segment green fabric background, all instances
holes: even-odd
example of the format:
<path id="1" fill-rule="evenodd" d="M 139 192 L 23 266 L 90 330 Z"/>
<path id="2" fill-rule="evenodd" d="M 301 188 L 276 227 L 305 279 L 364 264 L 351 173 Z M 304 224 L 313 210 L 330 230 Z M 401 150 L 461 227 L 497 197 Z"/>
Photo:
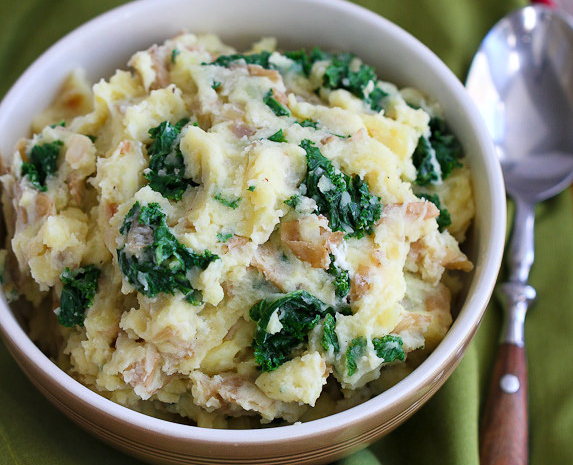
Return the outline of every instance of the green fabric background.
<path id="1" fill-rule="evenodd" d="M 538 302 L 528 315 L 526 330 L 530 383 L 530 458 L 532 465 L 570 465 L 573 461 L 573 279 L 573 209 L 571 191 L 567 191 L 538 207 L 536 229 L 536 260 L 529 282 L 538 290 Z M 487 386 L 500 324 L 500 312 L 494 299 L 487 312 L 477 336 L 457 369 L 439 392 L 417 413 L 402 426 L 369 448 L 340 461 L 339 465 L 400 465 L 404 464 L 437 465 L 478 465 L 478 419 Z M 104 445 L 74 425 L 40 395 L 25 377 L 0 342 L 0 465 L 134 464 L 138 462 Z M 525 0 L 360 0 L 356 2 L 377 12 L 404 27 L 432 49 L 463 79 L 475 50 L 490 27 L 507 12 L 525 4 Z M 41 52 L 70 30 L 94 16 L 124 2 L 120 0 L 96 0 L 89 2 L 69 0 L 0 0 L 0 95 L 4 94 L 19 75 Z"/>

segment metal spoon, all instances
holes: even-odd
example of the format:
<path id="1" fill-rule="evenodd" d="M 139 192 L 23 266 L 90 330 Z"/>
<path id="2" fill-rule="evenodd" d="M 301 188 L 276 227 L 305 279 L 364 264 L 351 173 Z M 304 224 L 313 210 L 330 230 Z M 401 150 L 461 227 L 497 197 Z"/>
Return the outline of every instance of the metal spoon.
<path id="1" fill-rule="evenodd" d="M 506 257 L 510 280 L 498 287 L 504 303 L 504 326 L 480 433 L 480 450 L 481 464 L 526 464 L 528 447 L 527 370 L 524 346 L 524 318 L 529 305 L 535 298 L 535 291 L 527 282 L 534 257 L 534 205 L 553 196 L 570 184 L 573 179 L 573 19 L 562 12 L 539 5 L 520 9 L 502 19 L 487 35 L 473 60 L 466 83 L 467 89 L 483 115 L 492 137 L 502 166 L 507 192 L 515 204 L 515 219 Z"/>

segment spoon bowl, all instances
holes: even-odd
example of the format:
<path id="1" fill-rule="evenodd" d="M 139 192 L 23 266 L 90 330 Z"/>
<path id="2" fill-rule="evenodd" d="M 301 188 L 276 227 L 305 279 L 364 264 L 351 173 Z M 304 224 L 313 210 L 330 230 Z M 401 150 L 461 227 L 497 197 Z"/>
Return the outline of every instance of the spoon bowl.
<path id="1" fill-rule="evenodd" d="M 483 116 L 493 139 L 503 169 L 507 191 L 512 197 L 518 196 L 531 202 L 542 201 L 558 193 L 570 183 L 573 177 L 573 132 L 571 128 L 573 120 L 573 24 L 568 16 L 556 10 L 540 6 L 522 8 L 502 19 L 487 35 L 474 58 L 467 80 L 466 86 Z"/>

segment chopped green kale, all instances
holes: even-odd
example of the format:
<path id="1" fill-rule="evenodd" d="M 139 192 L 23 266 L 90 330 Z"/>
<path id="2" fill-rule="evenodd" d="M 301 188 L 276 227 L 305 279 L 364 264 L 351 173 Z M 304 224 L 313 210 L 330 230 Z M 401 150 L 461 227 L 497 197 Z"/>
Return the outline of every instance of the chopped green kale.
<path id="1" fill-rule="evenodd" d="M 404 361 L 405 359 L 405 353 L 403 347 L 403 341 L 399 336 L 387 335 L 380 338 L 373 338 L 372 341 L 376 355 L 387 363 L 397 360 Z"/>
<path id="2" fill-rule="evenodd" d="M 61 127 L 65 127 L 66 125 L 66 121 L 64 120 L 62 120 L 49 126 L 52 128 Z"/>
<path id="3" fill-rule="evenodd" d="M 363 63 L 358 64 L 355 62 L 356 57 L 350 53 L 330 54 L 330 63 L 326 69 L 323 78 L 323 86 L 332 89 L 345 89 L 357 97 L 363 100 L 369 105 L 371 109 L 378 112 L 384 108 L 385 98 L 389 95 L 377 86 L 372 91 L 368 91 L 370 82 L 376 83 L 378 80 L 375 70 L 371 67 Z"/>
<path id="4" fill-rule="evenodd" d="M 257 323 L 256 333 L 252 344 L 256 362 L 262 371 L 272 371 L 292 358 L 291 354 L 293 350 L 307 341 L 309 331 L 317 325 L 320 320 L 328 314 L 334 315 L 335 310 L 314 296 L 303 290 L 299 290 L 290 293 L 276 299 L 266 299 L 254 305 L 249 312 L 250 318 Z M 266 332 L 271 318 L 274 312 L 278 312 L 277 316 L 282 326 L 281 330 L 272 334 Z"/>
<path id="5" fill-rule="evenodd" d="M 271 109 L 276 116 L 290 116 L 290 111 L 284 106 L 274 98 L 273 90 L 271 88 L 263 98 L 263 102 Z"/>
<path id="6" fill-rule="evenodd" d="M 318 61 L 323 61 L 329 59 L 331 55 L 323 51 L 317 47 L 314 47 L 309 54 L 303 49 L 295 51 L 288 51 L 284 53 L 286 57 L 294 61 L 300 68 L 303 73 L 308 77 L 310 76 L 312 69 L 313 65 Z"/>
<path id="7" fill-rule="evenodd" d="M 457 138 L 447 128 L 444 120 L 437 117 L 432 117 L 429 123 L 431 133 L 430 142 L 435 151 L 437 160 L 440 165 L 442 175 L 442 179 L 445 179 L 452 173 L 453 169 L 458 168 L 463 166 L 460 160 L 463 156 L 462 146 Z"/>
<path id="8" fill-rule="evenodd" d="M 371 109 L 377 112 L 379 112 L 385 108 L 384 106 L 385 100 L 389 95 L 389 94 L 380 88 L 376 87 L 368 94 L 367 101 L 370 105 Z"/>
<path id="9" fill-rule="evenodd" d="M 420 137 L 416 148 L 412 157 L 413 163 L 417 170 L 416 184 L 423 186 L 430 184 L 435 184 L 447 178 L 452 172 L 456 168 L 463 166 L 460 160 L 463 156 L 462 148 L 459 141 L 447 128 L 443 119 L 436 117 L 432 117 L 429 124 L 430 132 L 429 137 L 424 135 Z M 438 166 L 440 173 L 437 172 Z"/>
<path id="10" fill-rule="evenodd" d="M 421 186 L 438 183 L 441 179 L 440 173 L 436 171 L 437 165 L 436 167 L 437 161 L 435 157 L 435 153 L 428 138 L 425 136 L 421 136 L 418 141 L 416 148 L 412 156 L 412 160 L 417 172 L 415 183 Z"/>
<path id="11" fill-rule="evenodd" d="M 345 297 L 348 293 L 350 289 L 350 279 L 348 270 L 345 270 L 336 266 L 334 262 L 335 258 L 331 253 L 330 255 L 330 265 L 327 273 L 335 278 L 333 283 L 335 288 L 335 295 L 341 299 Z"/>
<path id="12" fill-rule="evenodd" d="M 300 126 L 305 127 L 310 127 L 314 129 L 318 129 L 318 122 L 312 120 L 308 118 L 301 122 L 297 122 Z"/>
<path id="13" fill-rule="evenodd" d="M 119 230 L 120 234 L 125 235 L 129 232 L 136 217 L 139 213 L 141 209 L 139 202 L 135 202 L 128 212 Z"/>
<path id="14" fill-rule="evenodd" d="M 247 190 L 251 192 L 253 192 L 256 188 L 256 186 L 255 185 L 252 185 L 248 186 Z"/>
<path id="15" fill-rule="evenodd" d="M 226 243 L 233 235 L 232 233 L 217 233 L 217 238 L 218 242 Z"/>
<path id="16" fill-rule="evenodd" d="M 373 68 L 362 63 L 358 67 L 352 66 L 356 57 L 349 53 L 339 53 L 332 56 L 329 64 L 323 76 L 323 85 L 328 88 L 335 89 L 345 89 L 361 99 L 365 97 L 365 91 L 368 84 L 372 81 L 376 82 L 377 78 L 376 74 Z"/>
<path id="17" fill-rule="evenodd" d="M 268 140 L 270 140 L 274 142 L 282 143 L 286 143 L 288 141 L 287 140 L 284 136 L 283 131 L 284 130 L 280 129 L 279 130 L 269 137 L 268 136 Z"/>
<path id="18" fill-rule="evenodd" d="M 228 67 L 239 62 L 243 62 L 248 65 L 249 64 L 259 65 L 260 66 L 267 69 L 271 69 L 274 67 L 269 63 L 269 59 L 272 53 L 268 51 L 263 51 L 263 52 L 244 55 L 240 54 L 223 55 L 219 57 L 213 61 L 209 63 L 201 63 L 204 65 L 215 65 L 224 67 Z"/>
<path id="19" fill-rule="evenodd" d="M 149 169 L 145 175 L 151 188 L 160 193 L 165 197 L 172 200 L 180 200 L 184 192 L 188 186 L 198 186 L 193 180 L 185 178 L 185 165 L 183 156 L 179 147 L 179 138 L 182 128 L 190 121 L 187 119 L 183 119 L 173 126 L 169 121 L 164 121 L 160 125 L 149 130 L 149 134 L 152 139 L 152 143 L 148 147 L 148 155 L 150 156 Z"/>
<path id="20" fill-rule="evenodd" d="M 234 209 L 238 208 L 239 202 L 243 199 L 240 197 L 234 200 L 230 200 L 223 197 L 221 193 L 216 193 L 213 197 L 214 199 L 218 201 L 222 204 L 230 208 Z"/>
<path id="21" fill-rule="evenodd" d="M 357 366 L 357 361 L 364 353 L 367 343 L 366 338 L 362 336 L 354 338 L 349 345 L 346 352 L 346 364 L 348 372 L 348 376 L 352 376 L 356 372 Z"/>
<path id="22" fill-rule="evenodd" d="M 380 338 L 373 338 L 372 342 L 376 355 L 386 363 L 398 360 L 405 361 L 405 353 L 403 349 L 403 342 L 401 338 L 397 336 L 388 335 Z M 347 349 L 346 354 L 346 364 L 348 372 L 348 376 L 352 376 L 357 371 L 357 360 L 364 355 L 367 345 L 367 339 L 363 335 L 352 340 Z"/>
<path id="23" fill-rule="evenodd" d="M 36 166 L 32 163 L 26 162 L 22 162 L 21 169 L 21 177 L 27 177 L 30 183 L 37 189 L 41 191 L 46 191 L 48 186 L 44 185 L 40 182 L 40 176 L 41 178 L 40 172 Z"/>
<path id="24" fill-rule="evenodd" d="M 417 195 L 431 202 L 439 209 L 440 213 L 437 219 L 437 222 L 440 232 L 443 232 L 447 227 L 451 225 L 451 217 L 449 211 L 444 207 L 442 207 L 440 199 L 437 194 L 422 193 Z"/>
<path id="25" fill-rule="evenodd" d="M 333 89 L 345 89 L 364 101 L 375 111 L 379 111 L 384 108 L 385 98 L 389 95 L 384 91 L 376 86 L 370 93 L 367 88 L 372 80 L 375 85 L 378 79 L 374 69 L 368 65 L 355 63 L 356 57 L 350 53 L 330 53 L 315 47 L 308 53 L 304 50 L 287 51 L 283 54 L 295 63 L 298 68 L 306 77 L 310 76 L 314 63 L 321 61 L 328 61 L 323 77 L 322 87 Z M 203 63 L 203 65 L 215 65 L 227 67 L 237 63 L 254 64 L 267 69 L 277 69 L 269 60 L 272 53 L 266 51 L 262 52 L 244 55 L 240 54 L 223 55 L 210 63 Z M 278 115 L 285 116 L 290 113 Z"/>
<path id="26" fill-rule="evenodd" d="M 356 175 L 351 178 L 335 168 L 329 160 L 321 154 L 320 150 L 309 140 L 305 138 L 300 145 L 306 152 L 307 164 L 308 171 L 303 182 L 306 190 L 306 196 L 315 200 L 318 212 L 328 217 L 330 228 L 334 231 L 345 231 L 348 237 L 362 238 L 364 234 L 373 234 L 375 223 L 380 219 L 382 208 L 379 197 L 370 193 L 368 185 L 363 179 Z"/>
<path id="27" fill-rule="evenodd" d="M 98 289 L 98 281 L 100 274 L 100 270 L 93 265 L 89 265 L 83 268 L 77 268 L 73 270 L 67 268 L 61 273 L 60 278 L 63 284 L 60 300 L 60 307 L 58 315 L 58 323 L 66 327 L 83 326 L 85 310 L 92 305 L 94 297 Z"/>
<path id="28" fill-rule="evenodd" d="M 47 177 L 53 175 L 57 169 L 57 162 L 61 147 L 64 145 L 62 141 L 58 140 L 53 142 L 35 145 L 30 152 L 29 162 L 23 162 L 21 168 L 21 176 L 27 176 L 30 183 L 37 189 L 44 192 L 47 190 L 46 181 Z"/>
<path id="29" fill-rule="evenodd" d="M 295 210 L 300 203 L 301 201 L 301 199 L 300 195 L 297 195 L 295 194 L 288 199 L 284 201 L 285 204 L 293 208 Z"/>
<path id="30" fill-rule="evenodd" d="M 371 109 L 378 112 L 384 108 L 385 98 L 389 95 L 377 86 L 372 91 L 368 91 L 370 82 L 376 83 L 378 80 L 375 70 L 371 67 L 362 63 L 358 64 L 354 55 L 350 53 L 331 53 L 323 51 L 315 47 L 309 55 L 303 50 L 286 52 L 285 56 L 296 62 L 307 77 L 310 76 L 313 65 L 318 61 L 328 61 L 329 63 L 323 75 L 323 80 L 322 84 L 324 88 L 333 89 L 344 89 L 350 92 L 357 97 L 363 100 L 369 105 Z"/>
<path id="31" fill-rule="evenodd" d="M 142 207 L 137 201 L 127 214 L 123 224 L 120 229 L 120 233 L 130 240 L 129 234 L 136 228 L 133 235 L 136 239 L 147 238 L 147 243 L 135 245 L 142 247 L 136 255 L 129 253 L 124 246 L 117 250 L 119 265 L 123 275 L 137 291 L 149 297 L 155 297 L 160 293 L 175 294 L 176 289 L 181 292 L 189 303 L 196 304 L 200 303 L 200 294 L 191 285 L 188 278 L 188 272 L 195 268 L 206 269 L 208 264 L 220 257 L 207 250 L 202 254 L 198 254 L 180 243 L 170 230 L 166 223 L 166 217 L 158 203 L 151 203 Z"/>
<path id="32" fill-rule="evenodd" d="M 331 314 L 327 314 L 323 321 L 323 329 L 321 341 L 321 345 L 324 350 L 328 351 L 332 346 L 334 353 L 338 353 L 340 349 L 339 345 L 339 341 L 337 335 L 335 331 L 336 321 L 335 317 Z"/>
<path id="33" fill-rule="evenodd" d="M 220 88 L 222 84 L 220 81 L 214 81 L 211 86 L 212 88 L 212 89 L 216 90 Z"/>
<path id="34" fill-rule="evenodd" d="M 286 57 L 292 60 L 300 66 L 300 70 L 308 77 L 310 75 L 313 63 L 309 58 L 308 54 L 305 50 L 301 49 L 302 50 L 290 51 L 285 51 L 284 54 Z"/>
<path id="35" fill-rule="evenodd" d="M 171 58 L 171 63 L 175 64 L 177 56 L 182 52 L 176 48 L 175 47 L 172 51 L 170 58 Z"/>

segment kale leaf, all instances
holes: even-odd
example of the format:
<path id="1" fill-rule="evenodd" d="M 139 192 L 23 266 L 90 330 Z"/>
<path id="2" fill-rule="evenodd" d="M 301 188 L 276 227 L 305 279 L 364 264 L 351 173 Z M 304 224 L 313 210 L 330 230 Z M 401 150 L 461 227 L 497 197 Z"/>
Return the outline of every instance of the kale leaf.
<path id="1" fill-rule="evenodd" d="M 440 232 L 443 232 L 447 227 L 451 225 L 451 217 L 449 211 L 444 207 L 442 207 L 440 199 L 437 194 L 419 193 L 417 197 L 423 198 L 431 202 L 439 209 L 440 213 L 437 219 L 437 222 Z"/>
<path id="2" fill-rule="evenodd" d="M 285 204 L 293 208 L 295 210 L 300 203 L 301 201 L 300 195 L 297 195 L 295 194 L 288 199 L 284 201 Z"/>
<path id="3" fill-rule="evenodd" d="M 269 70 L 275 67 L 268 61 L 272 53 L 268 51 L 261 51 L 263 52 L 244 55 L 240 54 L 223 55 L 209 63 L 201 63 L 204 65 L 215 65 L 224 67 L 228 67 L 239 62 L 243 62 L 248 65 L 249 64 L 258 65 Z"/>
<path id="4" fill-rule="evenodd" d="M 365 97 L 365 91 L 370 81 L 377 82 L 377 77 L 373 68 L 365 64 L 360 64 L 357 68 L 352 65 L 356 57 L 349 53 L 332 54 L 330 63 L 326 69 L 323 78 L 323 85 L 328 88 L 335 89 L 346 89 L 354 95 L 362 99 Z"/>
<path id="5" fill-rule="evenodd" d="M 377 111 L 384 109 L 385 98 L 388 97 L 388 93 L 377 87 L 370 91 L 367 90 L 371 80 L 375 85 L 378 80 L 375 70 L 371 67 L 362 63 L 358 65 L 354 63 L 356 57 L 350 53 L 333 53 L 325 52 L 315 47 L 309 55 L 303 50 L 284 53 L 287 57 L 299 64 L 306 77 L 310 76 L 313 64 L 319 61 L 328 61 L 329 63 L 324 72 L 322 85 L 326 88 L 333 89 L 344 89 L 366 102 L 372 110 Z"/>
<path id="6" fill-rule="evenodd" d="M 187 119 L 183 119 L 173 126 L 169 121 L 164 121 L 160 125 L 149 130 L 149 134 L 152 139 L 152 143 L 148 147 L 148 155 L 150 156 L 149 169 L 145 174 L 151 188 L 160 193 L 165 197 L 176 201 L 180 200 L 187 186 L 195 186 L 199 185 L 191 179 L 184 178 L 185 172 L 185 166 L 184 159 L 179 146 L 179 138 L 182 128 L 190 121 Z"/>
<path id="7" fill-rule="evenodd" d="M 435 184 L 441 181 L 441 176 L 436 170 L 437 161 L 435 157 L 435 152 L 432 147 L 429 139 L 425 136 L 421 136 L 418 140 L 416 148 L 412 156 L 412 160 L 417 172 L 415 183 L 421 186 L 425 186 L 429 184 Z"/>
<path id="8" fill-rule="evenodd" d="M 399 336 L 387 335 L 380 338 L 373 338 L 372 342 L 376 355 L 383 360 L 385 364 L 396 360 L 405 361 L 405 352 L 403 349 L 403 341 Z M 356 372 L 357 366 L 357 360 L 364 354 L 367 345 L 367 341 L 365 337 L 361 336 L 352 340 L 347 349 L 346 354 L 346 364 L 348 372 L 348 376 L 352 376 Z"/>
<path id="9" fill-rule="evenodd" d="M 176 48 L 174 48 L 171 53 L 170 57 L 171 61 L 171 63 L 175 64 L 177 56 L 182 52 Z"/>
<path id="10" fill-rule="evenodd" d="M 208 264 L 220 257 L 207 250 L 202 254 L 197 253 L 180 243 L 170 230 L 166 223 L 165 215 L 157 203 L 151 203 L 142 207 L 137 201 L 127 214 L 119 232 L 129 240 L 129 234 L 135 228 L 137 237 L 149 237 L 151 232 L 152 236 L 136 255 L 131 254 L 123 247 L 117 250 L 119 265 L 123 275 L 137 291 L 149 297 L 155 297 L 159 293 L 165 293 L 174 294 L 177 289 L 185 295 L 185 299 L 190 303 L 195 304 L 200 303 L 200 295 L 192 286 L 187 276 L 188 271 L 194 268 L 206 269 Z"/>
<path id="11" fill-rule="evenodd" d="M 363 63 L 356 65 L 355 62 L 356 57 L 350 53 L 341 53 L 339 54 L 330 54 L 330 63 L 327 67 L 323 76 L 323 86 L 332 89 L 345 89 L 357 97 L 363 100 L 369 105 L 371 109 L 378 112 L 384 108 L 385 98 L 389 95 L 377 86 L 372 90 L 368 91 L 368 87 L 371 81 L 376 85 L 378 78 L 374 69 Z"/>
<path id="12" fill-rule="evenodd" d="M 444 120 L 437 117 L 432 117 L 429 123 L 431 133 L 430 142 L 435 151 L 437 160 L 440 165 L 442 175 L 442 179 L 446 179 L 454 169 L 463 166 L 460 160 L 463 156 L 462 146 L 459 141 L 447 128 Z"/>
<path id="13" fill-rule="evenodd" d="M 303 127 L 310 127 L 314 129 L 318 129 L 318 122 L 314 121 L 309 118 L 308 118 L 300 122 L 298 122 L 296 123 Z"/>
<path id="14" fill-rule="evenodd" d="M 284 134 L 282 129 L 280 129 L 272 135 L 268 137 L 268 140 L 270 140 L 274 142 L 282 143 L 286 143 L 288 141 L 287 140 L 284 136 Z"/>
<path id="15" fill-rule="evenodd" d="M 290 359 L 293 349 L 307 341 L 309 331 L 317 325 L 321 318 L 329 314 L 334 315 L 335 310 L 314 296 L 303 290 L 297 290 L 276 299 L 265 299 L 251 307 L 249 314 L 251 319 L 258 323 L 252 345 L 256 362 L 262 371 L 272 371 Z M 281 330 L 273 334 L 267 333 L 267 328 L 272 315 L 277 310 L 279 320 L 282 325 Z"/>
<path id="16" fill-rule="evenodd" d="M 58 315 L 58 323 L 66 327 L 83 326 L 85 310 L 92 305 L 94 297 L 98 289 L 98 281 L 100 274 L 100 270 L 93 265 L 89 265 L 83 268 L 77 268 L 73 270 L 67 268 L 61 273 L 60 278 L 63 284 L 63 287 L 60 298 L 60 309 Z"/>
<path id="17" fill-rule="evenodd" d="M 310 76 L 312 69 L 313 65 L 318 61 L 323 61 L 329 59 L 332 55 L 323 51 L 317 47 L 314 47 L 309 54 L 304 49 L 293 51 L 286 51 L 284 54 L 286 57 L 294 61 L 300 68 L 303 73 L 308 77 Z"/>
<path id="18" fill-rule="evenodd" d="M 321 345 L 324 350 L 328 351 L 332 346 L 334 353 L 338 353 L 340 349 L 339 342 L 337 335 L 335 331 L 336 323 L 335 317 L 331 314 L 327 314 L 323 321 L 323 331 L 321 341 Z"/>
<path id="19" fill-rule="evenodd" d="M 385 105 L 386 99 L 389 95 L 386 91 L 383 90 L 379 87 L 375 87 L 368 95 L 368 96 L 365 100 L 369 103 L 372 110 L 379 112 L 385 109 Z"/>
<path id="20" fill-rule="evenodd" d="M 417 171 L 416 184 L 423 186 L 430 184 L 435 184 L 448 177 L 454 169 L 463 166 L 460 160 L 463 156 L 462 146 L 459 141 L 447 128 L 443 119 L 436 117 L 432 117 L 429 123 L 430 133 L 429 137 L 424 135 L 420 137 L 412 158 Z M 435 170 L 439 165 L 440 173 Z"/>
<path id="21" fill-rule="evenodd" d="M 269 89 L 263 98 L 263 102 L 271 109 L 276 116 L 290 116 L 290 111 L 277 100 L 274 96 L 273 89 Z"/>
<path id="22" fill-rule="evenodd" d="M 350 279 L 348 270 L 345 270 L 336 266 L 334 262 L 335 258 L 331 253 L 330 255 L 330 265 L 327 271 L 327 273 L 334 277 L 335 279 L 333 283 L 335 288 L 335 295 L 341 299 L 345 297 L 348 293 L 350 289 Z"/>
<path id="23" fill-rule="evenodd" d="M 380 219 L 382 208 L 379 197 L 370 194 L 368 184 L 357 175 L 350 177 L 335 168 L 329 160 L 321 154 L 320 150 L 309 140 L 305 138 L 300 145 L 306 152 L 308 170 L 303 184 L 306 189 L 306 196 L 315 200 L 318 212 L 326 216 L 333 231 L 346 231 L 348 237 L 362 238 L 364 234 L 373 234 L 375 223 Z"/>
<path id="24" fill-rule="evenodd" d="M 285 51 L 284 55 L 296 63 L 300 70 L 306 77 L 310 76 L 314 64 L 319 61 L 327 61 L 328 65 L 324 73 L 322 86 L 331 89 L 345 89 L 364 101 L 375 111 L 383 110 L 387 93 L 378 87 L 374 87 L 373 91 L 366 91 L 371 81 L 375 84 L 378 80 L 375 70 L 371 67 L 362 63 L 358 65 L 355 61 L 356 57 L 350 53 L 330 53 L 315 47 L 308 54 L 305 50 Z M 222 55 L 210 63 L 203 63 L 203 65 L 215 65 L 227 67 L 237 63 L 254 64 L 267 69 L 277 69 L 269 60 L 271 53 L 267 51 L 245 55 L 241 54 Z M 283 114 L 276 116 L 285 116 L 289 113 Z"/>
<path id="25" fill-rule="evenodd" d="M 232 233 L 217 233 L 217 238 L 218 242 L 226 243 L 233 235 Z"/>
<path id="26" fill-rule="evenodd" d="M 32 149 L 29 158 L 29 162 L 23 162 L 21 168 L 21 176 L 27 176 L 31 184 L 40 191 L 44 192 L 47 190 L 46 181 L 47 177 L 53 175 L 57 169 L 57 162 L 61 147 L 64 145 L 62 141 L 57 140 L 53 142 L 35 145 Z"/>
<path id="27" fill-rule="evenodd" d="M 346 352 L 346 363 L 348 372 L 348 376 L 352 376 L 356 372 L 357 366 L 356 360 L 360 358 L 364 353 L 367 343 L 366 338 L 362 336 L 354 338 L 349 345 Z"/>
<path id="28" fill-rule="evenodd" d="M 383 359 L 385 363 L 391 362 L 395 360 L 405 361 L 405 353 L 403 347 L 403 341 L 399 336 L 387 335 L 380 338 L 373 338 L 372 341 L 375 351 L 378 357 Z"/>
<path id="29" fill-rule="evenodd" d="M 239 202 L 243 199 L 240 197 L 234 200 L 230 200 L 223 197 L 221 193 L 216 193 L 213 197 L 214 199 L 218 201 L 222 204 L 232 209 L 234 209 L 238 208 Z"/>

